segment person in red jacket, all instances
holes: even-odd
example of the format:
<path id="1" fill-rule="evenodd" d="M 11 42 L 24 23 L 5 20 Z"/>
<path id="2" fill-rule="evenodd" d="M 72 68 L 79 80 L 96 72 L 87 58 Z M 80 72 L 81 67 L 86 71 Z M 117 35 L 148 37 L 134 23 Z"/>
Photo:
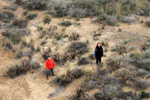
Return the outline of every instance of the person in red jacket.
<path id="1" fill-rule="evenodd" d="M 49 55 L 48 58 L 45 64 L 46 66 L 46 68 L 48 71 L 46 75 L 47 80 L 48 80 L 48 76 L 51 70 L 52 75 L 55 76 L 56 76 L 54 73 L 53 69 L 55 66 L 55 64 L 53 60 Z"/>

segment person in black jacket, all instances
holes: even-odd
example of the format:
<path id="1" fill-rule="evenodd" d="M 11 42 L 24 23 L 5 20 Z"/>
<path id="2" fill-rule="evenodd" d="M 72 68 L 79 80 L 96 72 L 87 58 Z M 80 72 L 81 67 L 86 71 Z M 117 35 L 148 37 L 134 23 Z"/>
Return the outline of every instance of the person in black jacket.
<path id="1" fill-rule="evenodd" d="M 93 56 L 95 58 L 96 56 L 96 63 L 98 66 L 100 62 L 101 64 L 101 59 L 103 55 L 103 49 L 100 43 L 101 42 L 98 42 L 95 49 Z"/>

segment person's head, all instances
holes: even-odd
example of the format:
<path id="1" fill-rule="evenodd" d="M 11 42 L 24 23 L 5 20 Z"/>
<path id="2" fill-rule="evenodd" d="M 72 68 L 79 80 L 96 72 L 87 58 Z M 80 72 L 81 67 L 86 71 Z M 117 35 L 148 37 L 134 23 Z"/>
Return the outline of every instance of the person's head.
<path id="1" fill-rule="evenodd" d="M 96 47 L 100 47 L 101 45 L 101 43 L 99 41 L 96 46 Z"/>
<path id="2" fill-rule="evenodd" d="M 49 61 L 51 58 L 51 56 L 49 54 L 48 57 Z"/>

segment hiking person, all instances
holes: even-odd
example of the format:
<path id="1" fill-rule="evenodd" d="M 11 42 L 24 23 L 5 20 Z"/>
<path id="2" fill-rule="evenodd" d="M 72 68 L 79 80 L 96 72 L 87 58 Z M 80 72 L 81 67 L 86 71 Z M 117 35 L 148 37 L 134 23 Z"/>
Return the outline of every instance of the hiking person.
<path id="1" fill-rule="evenodd" d="M 55 64 L 52 58 L 50 57 L 52 56 L 48 56 L 48 58 L 45 64 L 46 66 L 46 68 L 48 71 L 46 75 L 47 80 L 48 80 L 48 76 L 51 70 L 52 75 L 55 76 L 56 76 L 54 73 L 53 69 L 55 66 Z"/>
<path id="2" fill-rule="evenodd" d="M 103 49 L 100 42 L 98 42 L 95 49 L 93 56 L 95 58 L 96 56 L 96 64 L 98 65 L 102 63 L 101 60 L 101 59 L 103 55 Z"/>

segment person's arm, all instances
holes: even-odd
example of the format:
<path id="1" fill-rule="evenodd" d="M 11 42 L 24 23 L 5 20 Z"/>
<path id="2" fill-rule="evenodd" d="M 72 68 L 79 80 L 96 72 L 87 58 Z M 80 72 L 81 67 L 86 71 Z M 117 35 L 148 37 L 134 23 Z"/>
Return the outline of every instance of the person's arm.
<path id="1" fill-rule="evenodd" d="M 102 49 L 102 57 L 103 55 L 103 47 Z"/>
<path id="2" fill-rule="evenodd" d="M 48 62 L 46 61 L 45 65 L 47 70 L 49 70 L 48 67 Z"/>
<path id="3" fill-rule="evenodd" d="M 95 50 L 93 56 L 95 57 L 97 49 L 95 47 Z"/>

